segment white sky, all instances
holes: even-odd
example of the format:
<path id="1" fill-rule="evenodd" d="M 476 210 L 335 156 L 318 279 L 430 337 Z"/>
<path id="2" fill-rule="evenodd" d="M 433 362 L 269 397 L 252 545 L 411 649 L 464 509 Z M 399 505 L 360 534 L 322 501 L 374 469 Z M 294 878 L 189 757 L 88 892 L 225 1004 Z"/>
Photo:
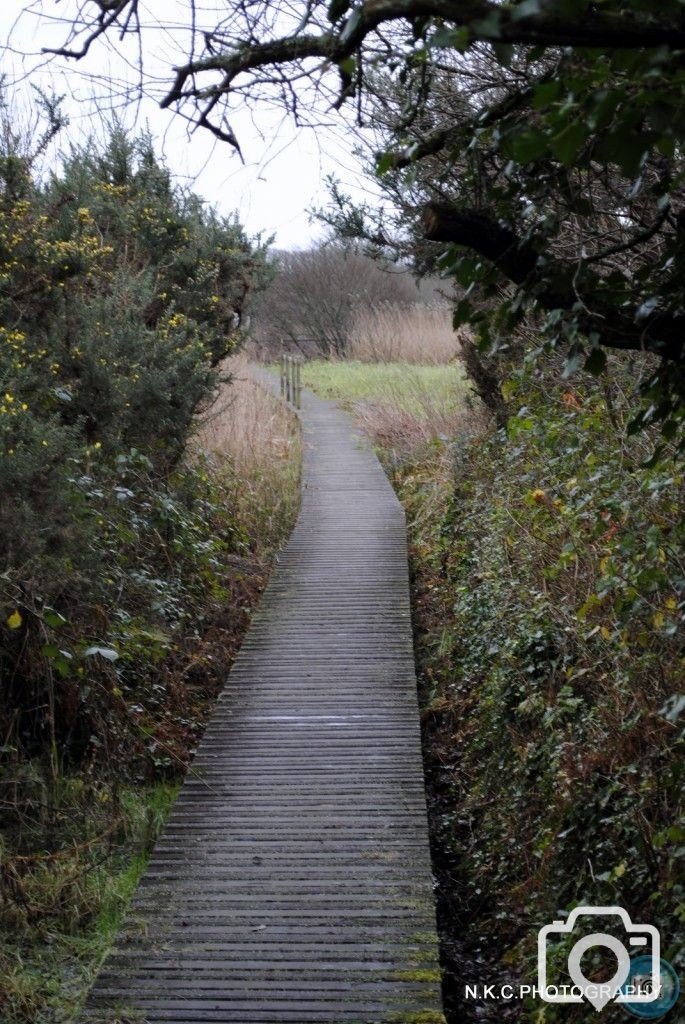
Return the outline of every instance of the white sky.
<path id="1" fill-rule="evenodd" d="M 299 129 L 274 111 L 262 111 L 256 124 L 248 110 L 238 110 L 230 123 L 240 142 L 245 166 L 226 143 L 218 142 L 203 128 L 191 133 L 187 124 L 171 111 L 162 111 L 152 98 L 146 98 L 135 112 L 129 108 L 125 117 L 127 124 L 149 125 L 172 172 L 192 182 L 193 189 L 227 213 L 236 210 L 249 233 L 275 234 L 278 248 L 304 248 L 323 233 L 322 226 L 310 223 L 307 209 L 326 204 L 325 176 L 334 172 L 350 193 L 367 196 L 371 183 L 360 176 L 358 162 L 351 153 L 352 140 L 345 128 L 344 115 L 333 112 L 326 119 L 332 127 Z M 134 40 L 123 46 L 113 36 L 108 42 L 98 41 L 84 59 L 78 62 L 57 58 L 46 64 L 40 49 L 64 44 L 66 28 L 50 19 L 68 16 L 75 7 L 75 0 L 37 0 L 3 0 L 0 9 L 0 45 L 11 47 L 3 56 L 3 71 L 20 103 L 28 105 L 32 83 L 66 97 L 64 107 L 70 118 L 69 136 L 78 138 L 88 134 L 95 124 L 98 93 L 103 94 L 103 83 L 108 77 L 119 81 L 126 75 L 133 81 L 133 70 L 127 70 L 127 59 L 135 59 Z M 157 96 L 172 79 L 171 64 L 180 62 L 178 53 L 170 53 L 169 41 L 160 30 L 150 29 L 147 33 L 148 72 L 160 78 Z M 183 0 L 147 0 L 147 7 L 161 17 L 181 16 L 186 9 Z M 106 111 L 109 98 L 103 95 L 99 105 Z"/>

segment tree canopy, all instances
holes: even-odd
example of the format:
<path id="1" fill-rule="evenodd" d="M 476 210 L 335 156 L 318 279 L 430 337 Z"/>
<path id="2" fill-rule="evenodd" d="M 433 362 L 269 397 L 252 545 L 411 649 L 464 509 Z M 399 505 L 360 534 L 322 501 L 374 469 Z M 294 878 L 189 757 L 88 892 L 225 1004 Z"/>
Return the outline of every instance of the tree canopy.
<path id="1" fill-rule="evenodd" d="M 569 371 L 579 365 L 600 373 L 607 348 L 652 354 L 643 382 L 644 404 L 633 428 L 661 420 L 668 437 L 678 435 L 685 393 L 683 366 L 685 339 L 685 226 L 682 143 L 685 90 L 685 5 L 679 0 L 651 4 L 643 0 L 410 0 L 238 2 L 212 14 L 189 0 L 182 5 L 191 31 L 187 58 L 172 70 L 162 105 L 179 111 L 238 149 L 230 114 L 238 104 L 279 103 L 298 117 L 311 117 L 316 104 L 353 105 L 357 124 L 378 137 L 376 171 L 394 204 L 399 233 L 438 244 L 443 272 L 454 275 L 463 289 L 455 320 L 476 325 L 484 350 L 506 345 L 517 324 L 532 316 L 542 347 L 563 349 Z M 107 32 L 145 32 L 138 0 L 103 1 L 81 4 L 67 40 L 55 53 L 79 59 Z M 373 209 L 353 209 L 341 201 L 339 228 L 382 247 L 394 241 Z M 473 302 L 475 294 L 492 301 Z"/>

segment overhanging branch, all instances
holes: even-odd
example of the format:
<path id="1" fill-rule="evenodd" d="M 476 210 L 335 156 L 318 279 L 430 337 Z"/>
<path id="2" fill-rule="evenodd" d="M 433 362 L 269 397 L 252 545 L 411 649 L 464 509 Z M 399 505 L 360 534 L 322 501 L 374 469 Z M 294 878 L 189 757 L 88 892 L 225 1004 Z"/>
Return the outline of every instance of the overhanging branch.
<path id="1" fill-rule="evenodd" d="M 649 351 L 668 359 L 682 362 L 685 354 L 685 316 L 657 310 L 646 317 L 639 318 L 637 308 L 629 310 L 603 304 L 599 279 L 586 273 L 581 282 L 576 273 L 577 267 L 544 255 L 532 244 L 519 239 L 511 229 L 479 211 L 459 208 L 449 203 L 434 203 L 427 204 L 423 213 L 424 236 L 427 240 L 443 242 L 467 247 L 493 263 L 502 275 L 529 293 L 542 308 L 573 310 L 581 331 L 596 334 L 603 346 L 623 350 Z M 579 294 L 581 286 L 591 297 L 592 308 L 580 305 Z"/>
<path id="2" fill-rule="evenodd" d="M 314 58 L 339 63 L 359 50 L 367 36 L 383 23 L 429 17 L 435 17 L 448 24 L 469 29 L 472 40 L 553 46 L 573 46 L 623 48 L 667 47 L 671 49 L 685 49 L 685 23 L 631 22 L 617 15 L 590 15 L 582 21 L 565 20 L 557 15 L 543 12 L 525 18 L 517 17 L 517 7 L 505 8 L 491 0 L 369 0 L 354 9 L 338 29 L 318 33 L 298 34 L 205 56 L 177 68 L 174 85 L 161 104 L 164 108 L 189 97 L 206 97 L 213 93 L 193 84 L 188 88 L 188 82 L 204 72 L 219 71 L 225 77 L 215 91 L 226 95 L 238 76 L 252 70 Z"/>
<path id="3" fill-rule="evenodd" d="M 126 13 L 122 28 L 122 34 L 127 31 L 132 20 L 138 18 L 138 0 L 116 0 L 111 7 L 102 6 L 90 32 L 78 50 L 67 46 L 55 48 L 44 47 L 41 52 L 78 60 L 87 55 L 93 43 L 113 26 L 117 24 L 122 14 Z"/>
<path id="4" fill-rule="evenodd" d="M 476 130 L 494 124 L 527 105 L 534 94 L 533 86 L 528 86 L 520 90 L 510 93 L 501 100 L 475 115 L 469 124 L 459 129 L 460 133 L 468 134 Z M 446 148 L 457 133 L 455 129 L 441 129 L 393 154 L 391 166 L 394 169 L 402 169 L 428 156 L 434 155 Z M 550 72 L 538 79 L 538 84 L 546 82 L 553 76 Z"/>

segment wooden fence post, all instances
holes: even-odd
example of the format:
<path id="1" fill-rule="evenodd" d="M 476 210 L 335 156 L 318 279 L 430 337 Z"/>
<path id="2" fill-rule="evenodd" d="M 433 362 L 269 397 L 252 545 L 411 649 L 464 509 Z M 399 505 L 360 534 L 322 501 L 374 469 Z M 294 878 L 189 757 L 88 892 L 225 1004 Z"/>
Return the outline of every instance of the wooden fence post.
<path id="1" fill-rule="evenodd" d="M 301 398 L 302 386 L 301 375 L 302 357 L 289 354 L 282 353 L 280 359 L 280 395 L 288 403 L 294 405 L 297 409 L 301 409 Z"/>

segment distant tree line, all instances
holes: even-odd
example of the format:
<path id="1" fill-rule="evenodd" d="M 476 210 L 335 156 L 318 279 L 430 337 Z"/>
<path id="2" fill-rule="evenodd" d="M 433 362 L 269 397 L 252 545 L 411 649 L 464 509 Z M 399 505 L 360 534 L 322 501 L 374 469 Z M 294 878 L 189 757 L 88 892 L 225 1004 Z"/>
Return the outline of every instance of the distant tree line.
<path id="1" fill-rule="evenodd" d="M 268 287 L 256 298 L 254 306 L 253 333 L 260 346 L 275 351 L 284 345 L 307 352 L 342 357 L 348 354 L 353 326 L 360 316 L 386 306 L 409 308 L 419 302 L 445 302 L 435 285 L 428 281 L 417 284 L 409 267 L 376 260 L 348 244 L 329 242 L 306 250 L 274 253 L 269 261 L 274 275 Z"/>

